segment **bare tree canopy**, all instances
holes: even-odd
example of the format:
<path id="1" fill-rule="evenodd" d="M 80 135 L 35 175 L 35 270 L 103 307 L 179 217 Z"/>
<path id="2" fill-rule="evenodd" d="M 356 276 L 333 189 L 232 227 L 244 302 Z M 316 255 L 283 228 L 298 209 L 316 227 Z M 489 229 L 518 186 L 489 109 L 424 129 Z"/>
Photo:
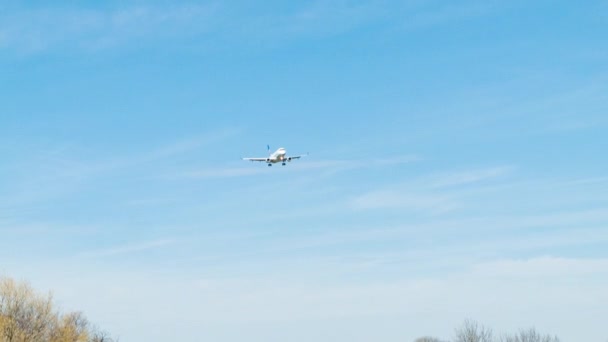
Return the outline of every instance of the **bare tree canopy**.
<path id="1" fill-rule="evenodd" d="M 27 283 L 19 283 L 9 278 L 0 278 L 0 342 L 27 342 L 31 341 L 50 342 L 114 342 L 107 334 L 97 331 L 88 321 L 82 313 L 77 312 L 62 314 L 54 309 L 51 295 L 38 295 Z"/>
<path id="2" fill-rule="evenodd" d="M 493 335 L 492 330 L 481 325 L 474 321 L 470 320 L 465 320 L 462 326 L 456 330 L 455 338 L 454 342 L 493 342 Z"/>
<path id="3" fill-rule="evenodd" d="M 548 335 L 542 335 L 533 328 L 525 330 L 521 330 L 519 333 L 511 335 L 506 335 L 500 338 L 500 342 L 561 342 L 557 337 Z"/>
<path id="4" fill-rule="evenodd" d="M 443 341 L 437 338 L 433 337 L 424 336 L 424 337 L 417 338 L 414 342 L 443 342 Z"/>

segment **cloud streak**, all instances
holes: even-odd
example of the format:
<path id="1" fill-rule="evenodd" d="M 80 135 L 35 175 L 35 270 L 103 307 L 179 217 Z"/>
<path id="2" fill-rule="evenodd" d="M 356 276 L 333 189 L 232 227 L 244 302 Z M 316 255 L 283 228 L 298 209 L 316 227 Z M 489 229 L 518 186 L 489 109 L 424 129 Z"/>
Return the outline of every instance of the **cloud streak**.
<path id="1" fill-rule="evenodd" d="M 175 239 L 158 239 L 158 240 L 130 243 L 130 244 L 115 246 L 103 249 L 95 250 L 91 251 L 81 254 L 81 257 L 90 258 L 110 257 L 123 255 L 140 253 L 163 248 L 175 244 L 179 241 Z"/>
<path id="2" fill-rule="evenodd" d="M 153 170 L 152 166 L 162 165 L 172 158 L 190 154 L 195 151 L 200 151 L 209 146 L 238 136 L 241 130 L 234 128 L 226 128 L 208 132 L 189 138 L 175 141 L 131 155 L 125 155 L 115 154 L 108 158 L 98 157 L 93 159 L 87 156 L 103 154 L 82 147 L 74 148 L 70 145 L 62 144 L 52 146 L 36 147 L 22 153 L 24 160 L 13 161 L 6 173 L 16 179 L 0 198 L 0 207 L 7 209 L 13 209 L 24 204 L 43 201 L 58 197 L 74 195 L 93 182 L 121 171 L 130 170 L 145 167 L 143 171 L 139 171 L 138 177 L 145 178 L 153 178 L 157 176 Z"/>
<path id="3" fill-rule="evenodd" d="M 195 35 L 205 31 L 215 9 L 214 5 L 176 5 L 174 6 L 135 6 L 110 10 L 73 8 L 64 9 L 56 8 L 18 9 L 6 12 L 0 16 L 0 49 L 11 49 L 26 53 L 34 53 L 43 52 L 56 47 L 96 50 L 123 45 L 127 42 L 142 38 L 179 36 L 184 35 Z"/>
<path id="4" fill-rule="evenodd" d="M 456 187 L 460 190 L 477 186 L 481 183 L 495 179 L 509 173 L 512 167 L 493 167 L 492 168 L 480 169 L 420 177 L 416 180 L 396 185 L 388 189 L 376 190 L 356 196 L 349 203 L 355 209 L 393 209 L 408 210 L 431 213 L 436 215 L 453 211 L 463 207 L 463 202 L 458 198 L 459 192 L 447 191 Z"/>
<path id="5" fill-rule="evenodd" d="M 608 277 L 608 259 L 586 259 L 574 258 L 552 257 L 547 256 L 531 259 L 515 259 L 497 260 L 489 262 L 485 262 L 474 266 L 472 272 L 478 274 L 490 277 L 515 278 L 541 278 L 545 279 L 558 277 L 565 278 L 592 276 Z"/>
<path id="6" fill-rule="evenodd" d="M 346 160 L 342 159 L 328 160 L 315 160 L 313 154 L 300 160 L 293 161 L 286 166 L 292 172 L 299 172 L 317 170 L 323 170 L 329 173 L 343 172 L 348 170 L 370 168 L 403 164 L 415 162 L 421 160 L 419 157 L 411 155 L 407 156 L 399 156 L 391 158 L 375 158 L 355 160 Z M 274 170 L 266 166 L 264 162 L 243 162 L 240 167 L 207 168 L 203 168 L 196 170 L 182 172 L 166 177 L 169 179 L 195 179 L 218 178 L 226 178 L 265 175 Z M 280 164 L 275 164 L 280 167 Z"/>
<path id="7" fill-rule="evenodd" d="M 406 30 L 415 30 L 444 25 L 451 23 L 475 18 L 484 16 L 496 11 L 498 6 L 490 0 L 482 3 L 475 3 L 477 2 L 467 3 L 450 4 L 430 10 L 421 10 L 405 18 L 405 23 L 402 27 Z"/>
<path id="8" fill-rule="evenodd" d="M 202 38 L 203 46 L 210 47 L 217 44 L 216 38 L 243 45 L 266 45 L 298 39 L 331 37 L 379 22 L 388 22 L 396 27 L 403 26 L 407 30 L 416 30 L 484 15 L 496 9 L 495 5 L 474 3 L 461 5 L 453 5 L 430 9 L 420 5 L 396 3 L 381 4 L 371 1 L 355 3 L 344 1 L 333 2 L 316 1 L 279 13 L 270 13 L 261 6 L 259 10 L 244 12 L 233 6 L 221 3 L 153 5 L 134 4 L 107 8 L 45 7 L 26 9 L 16 6 L 4 10 L 0 17 L 0 50 L 11 50 L 26 55 L 48 52 L 57 48 L 70 51 L 94 51 L 141 46 L 142 42 L 154 45 L 162 41 L 196 38 Z"/>
<path id="9" fill-rule="evenodd" d="M 497 167 L 460 172 L 437 176 L 436 176 L 431 185 L 432 188 L 440 188 L 464 185 L 481 182 L 482 181 L 491 180 L 506 175 L 512 171 L 513 167 L 500 166 L 502 167 Z"/>
<path id="10" fill-rule="evenodd" d="M 446 213 L 455 210 L 461 206 L 453 199 L 447 196 L 443 195 L 424 194 L 401 191 L 385 190 L 383 191 L 376 191 L 358 196 L 352 200 L 351 204 L 354 209 L 393 209 L 404 210 L 421 211 L 436 214 Z"/>

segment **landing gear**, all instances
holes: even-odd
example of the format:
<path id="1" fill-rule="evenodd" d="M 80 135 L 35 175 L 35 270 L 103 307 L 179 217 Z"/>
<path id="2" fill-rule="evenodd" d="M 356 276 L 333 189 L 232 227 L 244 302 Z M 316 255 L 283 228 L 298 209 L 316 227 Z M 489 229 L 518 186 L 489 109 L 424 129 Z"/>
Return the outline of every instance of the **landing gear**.
<path id="1" fill-rule="evenodd" d="M 282 166 L 285 166 L 287 164 L 284 162 L 283 161 Z"/>
<path id="2" fill-rule="evenodd" d="M 270 163 L 269 162 L 268 167 L 271 167 L 273 165 Z"/>

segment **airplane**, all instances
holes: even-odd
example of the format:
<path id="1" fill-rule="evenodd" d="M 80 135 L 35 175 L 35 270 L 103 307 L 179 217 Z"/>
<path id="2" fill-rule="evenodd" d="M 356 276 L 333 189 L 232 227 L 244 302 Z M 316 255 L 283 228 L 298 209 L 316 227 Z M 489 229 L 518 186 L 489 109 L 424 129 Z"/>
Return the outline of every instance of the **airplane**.
<path id="1" fill-rule="evenodd" d="M 287 152 L 286 149 L 281 147 L 267 157 L 265 158 L 242 158 L 243 160 L 252 161 L 264 162 L 268 163 L 269 168 L 275 163 L 281 162 L 284 167 L 287 162 L 291 162 L 292 160 L 299 159 L 305 155 L 291 156 L 287 156 Z M 267 146 L 268 151 L 270 151 L 270 146 Z"/>

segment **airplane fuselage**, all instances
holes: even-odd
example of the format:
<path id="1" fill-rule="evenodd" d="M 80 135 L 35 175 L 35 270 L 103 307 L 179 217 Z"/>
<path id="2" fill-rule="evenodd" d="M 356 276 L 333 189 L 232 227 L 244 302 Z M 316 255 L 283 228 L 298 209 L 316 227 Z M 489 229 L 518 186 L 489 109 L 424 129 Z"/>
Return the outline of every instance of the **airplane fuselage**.
<path id="1" fill-rule="evenodd" d="M 275 163 L 289 161 L 290 158 L 286 158 L 286 154 L 287 152 L 284 148 L 280 148 L 274 152 L 267 158 L 267 162 L 270 163 Z"/>

